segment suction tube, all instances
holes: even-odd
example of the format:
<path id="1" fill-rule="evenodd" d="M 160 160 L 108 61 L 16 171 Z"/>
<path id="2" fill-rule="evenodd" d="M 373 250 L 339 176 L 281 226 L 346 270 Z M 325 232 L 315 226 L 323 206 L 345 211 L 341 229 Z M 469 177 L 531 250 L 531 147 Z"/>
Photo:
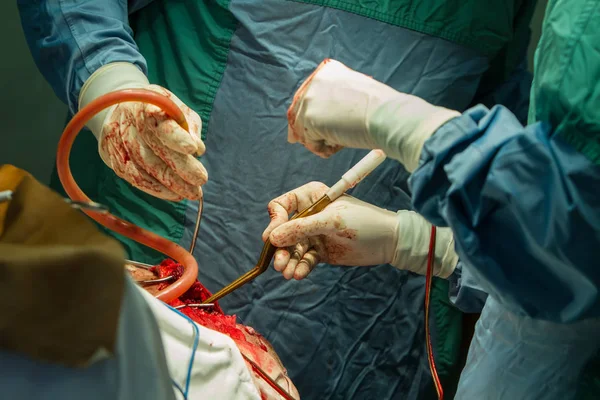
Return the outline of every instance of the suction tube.
<path id="1" fill-rule="evenodd" d="M 96 99 L 80 110 L 67 125 L 58 144 L 57 157 L 57 168 L 60 181 L 71 200 L 78 202 L 90 202 L 89 197 L 79 188 L 72 175 L 69 162 L 70 151 L 76 137 L 90 119 L 99 112 L 118 103 L 125 102 L 145 102 L 161 108 L 183 128 L 187 130 L 189 129 L 185 116 L 176 104 L 168 98 L 160 94 L 145 89 L 126 89 L 109 93 Z M 162 237 L 119 218 L 109 213 L 104 213 L 83 209 L 82 211 L 95 221 L 107 228 L 146 246 L 154 249 L 173 259 L 184 266 L 184 272 L 178 280 L 157 294 L 156 297 L 162 301 L 168 303 L 178 298 L 187 291 L 196 280 L 198 272 L 198 266 L 196 261 L 190 253 L 180 246 Z"/>

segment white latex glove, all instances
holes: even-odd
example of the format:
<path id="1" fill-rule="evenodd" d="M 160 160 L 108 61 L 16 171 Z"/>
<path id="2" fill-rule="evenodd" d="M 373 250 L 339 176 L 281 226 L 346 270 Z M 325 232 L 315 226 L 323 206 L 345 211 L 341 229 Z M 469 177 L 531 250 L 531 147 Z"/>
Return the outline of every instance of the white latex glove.
<path id="1" fill-rule="evenodd" d="M 184 198 L 191 199 L 198 199 L 202 197 L 201 185 L 205 184 L 208 178 L 206 169 L 195 157 L 204 154 L 205 146 L 200 137 L 202 124 L 199 115 L 186 106 L 172 93 L 166 89 L 156 85 L 150 85 L 146 77 L 135 65 L 128 63 L 113 63 L 104 66 L 96 71 L 85 83 L 80 93 L 79 104 L 80 109 L 101 95 L 117 90 L 131 88 L 145 88 L 162 94 L 172 99 L 185 114 L 190 130 L 186 131 L 156 106 L 139 102 L 120 103 L 96 115 L 87 125 L 99 141 L 99 152 L 102 159 L 117 175 L 142 191 L 167 200 L 178 201 Z"/>
<path id="2" fill-rule="evenodd" d="M 339 265 L 356 266 L 365 266 L 389 263 L 397 268 L 422 274 L 426 272 L 431 226 L 423 217 L 411 211 L 400 211 L 396 213 L 373 206 L 350 196 L 344 195 L 319 213 L 312 216 L 290 221 L 288 217 L 291 213 L 305 209 L 322 196 L 329 188 L 320 182 L 311 182 L 271 201 L 267 207 L 272 221 L 263 234 L 263 240 L 269 238 L 272 244 L 279 248 L 275 255 L 274 267 L 277 271 L 281 271 L 286 279 L 303 279 L 311 272 L 317 263 L 322 262 Z M 434 275 L 446 278 L 452 273 L 458 261 L 458 257 L 454 250 L 454 243 L 451 231 L 447 228 L 438 228 L 436 238 L 434 269 Z"/>
<path id="3" fill-rule="evenodd" d="M 288 142 L 293 143 L 300 142 L 308 149 L 319 156 L 328 157 L 344 147 L 370 149 L 381 148 L 390 157 L 400 161 L 411 173 L 417 167 L 424 142 L 442 125 L 449 120 L 460 115 L 458 112 L 435 106 L 417 97 L 399 92 L 361 73 L 352 70 L 335 60 L 324 60 L 299 88 L 288 111 Z"/>

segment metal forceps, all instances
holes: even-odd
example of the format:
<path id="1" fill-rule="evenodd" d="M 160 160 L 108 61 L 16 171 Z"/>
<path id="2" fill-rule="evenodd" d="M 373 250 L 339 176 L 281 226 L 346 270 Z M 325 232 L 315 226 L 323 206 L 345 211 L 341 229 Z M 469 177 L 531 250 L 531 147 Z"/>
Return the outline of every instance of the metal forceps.
<path id="1" fill-rule="evenodd" d="M 331 187 L 327 193 L 306 209 L 294 215 L 291 220 L 305 217 L 316 214 L 321 211 L 351 188 L 355 186 L 367 176 L 378 166 L 385 160 L 386 156 L 384 152 L 380 150 L 372 150 L 355 165 L 343 175 L 341 179 Z M 208 298 L 202 303 L 213 303 L 249 282 L 266 271 L 277 249 L 267 238 L 260 255 L 259 259 L 255 267 L 231 283 Z"/>

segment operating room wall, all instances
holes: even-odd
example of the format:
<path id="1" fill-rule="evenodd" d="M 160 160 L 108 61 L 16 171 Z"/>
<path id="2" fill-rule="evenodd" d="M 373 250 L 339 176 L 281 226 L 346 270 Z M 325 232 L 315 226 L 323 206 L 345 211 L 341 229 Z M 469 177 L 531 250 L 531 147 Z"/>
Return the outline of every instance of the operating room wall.
<path id="1" fill-rule="evenodd" d="M 28 171 L 43 183 L 48 183 L 53 166 L 56 147 L 65 119 L 67 108 L 54 94 L 49 85 L 38 71 L 29 52 L 22 30 L 15 1 L 0 1 L 0 37 L 4 38 L 4 49 L 0 67 L 0 106 L 2 121 L 2 131 L 0 135 L 0 164 L 13 164 Z M 540 26 L 547 0 L 539 0 L 537 9 L 532 22 L 532 42 L 530 46 L 529 63 L 531 69 L 533 65 L 533 51 L 539 38 Z"/>
<path id="2" fill-rule="evenodd" d="M 2 59 L 0 63 L 0 107 L 2 118 L 2 131 L 0 135 L 0 164 L 12 164 L 28 171 L 44 183 L 48 183 L 53 165 L 56 146 L 65 121 L 67 108 L 54 94 L 49 85 L 37 69 L 30 54 L 23 34 L 17 9 L 16 1 L 4 0 L 0 2 L 0 35 L 3 39 L 4 47 Z"/>

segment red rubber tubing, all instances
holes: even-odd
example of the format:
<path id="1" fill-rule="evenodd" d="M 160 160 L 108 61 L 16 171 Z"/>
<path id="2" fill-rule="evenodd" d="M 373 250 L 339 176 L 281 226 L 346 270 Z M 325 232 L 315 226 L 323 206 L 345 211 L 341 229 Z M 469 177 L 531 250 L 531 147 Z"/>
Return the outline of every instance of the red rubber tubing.
<path id="1" fill-rule="evenodd" d="M 64 130 L 58 145 L 57 156 L 57 168 L 60 181 L 71 200 L 81 202 L 90 202 L 89 197 L 82 191 L 73 178 L 69 162 L 69 157 L 75 138 L 93 116 L 109 107 L 122 102 L 145 102 L 161 108 L 184 129 L 189 130 L 185 115 L 173 101 L 162 95 L 145 89 L 126 89 L 109 93 L 96 99 L 83 108 L 73 117 Z M 178 298 L 188 290 L 197 279 L 198 267 L 196 260 L 189 252 L 177 244 L 149 231 L 121 219 L 109 213 L 101 213 L 83 209 L 82 211 L 95 221 L 107 228 L 139 243 L 156 250 L 173 259 L 184 266 L 184 272 L 180 278 L 155 296 L 162 301 L 168 303 Z"/>
<path id="2" fill-rule="evenodd" d="M 435 251 L 436 235 L 436 227 L 432 226 L 430 238 L 428 258 L 427 261 L 426 280 L 425 291 L 425 317 L 426 345 L 428 360 L 435 388 L 438 396 L 438 400 L 443 400 L 444 396 L 442 384 L 440 379 L 438 373 L 435 363 L 431 339 L 430 324 L 430 318 L 429 314 L 430 308 L 431 292 L 433 276 L 433 267 Z"/>

